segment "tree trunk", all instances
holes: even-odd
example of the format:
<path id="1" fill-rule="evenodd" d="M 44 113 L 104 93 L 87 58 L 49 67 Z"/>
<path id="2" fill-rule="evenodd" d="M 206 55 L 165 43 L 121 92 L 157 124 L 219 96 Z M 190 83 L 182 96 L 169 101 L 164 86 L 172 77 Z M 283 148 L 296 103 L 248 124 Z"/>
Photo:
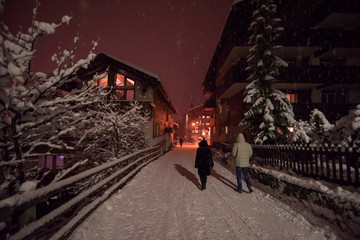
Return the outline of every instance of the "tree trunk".
<path id="1" fill-rule="evenodd" d="M 16 155 L 16 160 L 21 161 L 22 161 L 22 157 L 21 150 L 18 139 L 18 135 L 16 127 L 16 121 L 18 117 L 16 115 L 16 117 L 12 119 L 11 125 L 12 129 L 12 138 Z M 17 171 L 18 176 L 17 179 L 19 180 L 20 184 L 24 182 L 25 182 L 24 165 L 24 163 L 23 162 L 19 162 L 17 168 L 18 166 L 18 173 Z"/>

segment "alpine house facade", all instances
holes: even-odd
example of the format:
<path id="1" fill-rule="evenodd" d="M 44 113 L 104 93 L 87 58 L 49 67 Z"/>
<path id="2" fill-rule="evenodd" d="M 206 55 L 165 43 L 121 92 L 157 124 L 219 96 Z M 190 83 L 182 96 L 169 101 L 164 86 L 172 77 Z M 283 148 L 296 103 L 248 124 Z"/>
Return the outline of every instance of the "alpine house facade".
<path id="1" fill-rule="evenodd" d="M 360 1 L 352 0 L 295 0 L 273 1 L 277 6 L 276 16 L 282 20 L 278 25 L 284 28 L 284 31 L 275 44 L 283 47 L 276 50 L 275 54 L 287 62 L 289 67 L 280 69 L 279 81 L 274 87 L 284 92 L 292 104 L 296 120 L 308 120 L 312 110 L 316 108 L 323 112 L 329 121 L 333 123 L 342 116 L 346 114 L 360 102 Z M 250 47 L 248 41 L 251 34 L 248 29 L 251 22 L 251 17 L 254 10 L 250 0 L 243 0 L 234 2 L 203 83 L 204 95 L 209 98 L 205 103 L 206 110 L 213 111 L 214 118 L 211 125 L 211 142 L 218 142 L 233 143 L 238 133 L 244 130 L 239 126 L 245 110 L 243 101 L 245 87 L 250 83 L 246 80 L 250 74 L 245 70 Z"/>
<path id="2" fill-rule="evenodd" d="M 99 74 L 107 72 L 106 76 L 94 83 L 99 86 L 105 86 L 105 91 L 111 91 L 110 94 L 115 97 L 116 101 L 120 104 L 125 104 L 130 101 L 134 101 L 141 102 L 151 113 L 148 125 L 143 127 L 143 130 L 150 146 L 161 144 L 163 147 L 163 151 L 168 151 L 173 143 L 174 116 L 178 111 L 170 99 L 157 75 L 138 66 L 127 61 L 107 53 L 101 53 L 96 56 L 87 69 L 82 69 L 77 73 L 78 80 L 83 81 L 91 80 L 95 74 Z"/>

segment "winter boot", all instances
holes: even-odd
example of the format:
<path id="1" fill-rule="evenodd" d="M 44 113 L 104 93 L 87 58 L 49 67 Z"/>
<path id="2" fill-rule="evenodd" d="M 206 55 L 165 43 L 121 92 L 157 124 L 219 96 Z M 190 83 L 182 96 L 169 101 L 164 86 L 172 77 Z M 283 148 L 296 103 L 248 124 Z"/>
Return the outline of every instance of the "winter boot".
<path id="1" fill-rule="evenodd" d="M 249 191 L 249 193 L 252 193 L 253 191 L 254 190 L 250 187 L 248 187 Z"/>

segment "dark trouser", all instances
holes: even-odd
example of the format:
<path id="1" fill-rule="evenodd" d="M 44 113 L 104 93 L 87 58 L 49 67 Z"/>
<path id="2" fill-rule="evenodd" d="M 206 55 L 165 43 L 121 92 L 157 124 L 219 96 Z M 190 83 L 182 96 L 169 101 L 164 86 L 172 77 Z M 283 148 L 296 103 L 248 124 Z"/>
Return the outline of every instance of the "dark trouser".
<path id="1" fill-rule="evenodd" d="M 207 176 L 206 172 L 199 170 L 198 169 L 198 173 L 200 178 L 201 184 L 201 188 L 204 189 L 206 188 Z"/>

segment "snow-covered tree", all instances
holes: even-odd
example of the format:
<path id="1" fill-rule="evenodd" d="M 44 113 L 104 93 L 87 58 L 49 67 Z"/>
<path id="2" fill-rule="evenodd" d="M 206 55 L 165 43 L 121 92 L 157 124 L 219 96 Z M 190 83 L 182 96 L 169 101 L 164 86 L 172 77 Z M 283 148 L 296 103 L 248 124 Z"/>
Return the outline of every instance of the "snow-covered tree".
<path id="1" fill-rule="evenodd" d="M 311 113 L 309 122 L 305 121 L 301 121 L 297 122 L 294 126 L 294 131 L 289 134 L 288 142 L 293 143 L 303 143 L 310 144 L 318 146 L 331 146 L 354 147 L 360 147 L 360 105 L 357 105 L 355 109 L 350 110 L 348 115 L 344 116 L 335 122 L 335 124 L 332 124 L 328 121 L 323 113 L 317 109 L 314 109 Z"/>
<path id="2" fill-rule="evenodd" d="M 25 179 L 23 166 L 26 158 L 30 156 L 35 147 L 45 147 L 49 149 L 69 149 L 73 147 L 67 145 L 66 141 L 61 141 L 61 137 L 70 130 L 65 125 L 55 129 L 52 124 L 55 120 L 74 109 L 93 103 L 99 97 L 92 92 L 96 89 L 92 86 L 84 85 L 82 89 L 77 89 L 69 93 L 62 90 L 63 85 L 70 81 L 79 68 L 86 68 L 89 63 L 95 56 L 94 51 L 97 42 L 93 42 L 93 46 L 89 54 L 85 59 L 75 60 L 75 53 L 79 37 L 74 37 L 74 48 L 70 50 L 64 50 L 59 46 L 57 53 L 53 55 L 52 60 L 58 66 L 49 74 L 41 72 L 32 72 L 31 68 L 36 49 L 37 39 L 54 33 L 58 27 L 68 23 L 72 17 L 64 16 L 59 24 L 42 22 L 36 20 L 39 4 L 38 1 L 33 11 L 32 23 L 26 32 L 21 30 L 14 34 L 3 24 L 1 25 L 0 46 L 0 105 L 1 155 L 1 161 L 17 163 L 17 179 L 21 184 Z"/>
<path id="3" fill-rule="evenodd" d="M 311 127 L 310 137 L 311 139 L 311 143 L 318 145 L 321 145 L 325 143 L 329 143 L 330 139 L 329 138 L 330 130 L 333 129 L 334 125 L 330 124 L 329 122 L 323 113 L 317 109 L 315 109 L 311 112 L 310 116 L 310 120 L 309 123 Z"/>
<path id="4" fill-rule="evenodd" d="M 94 159 L 99 162 L 106 161 L 125 155 L 146 147 L 146 141 L 144 134 L 143 128 L 149 120 L 149 115 L 144 106 L 137 102 L 130 102 L 127 104 L 122 103 L 120 106 L 117 101 L 111 102 L 113 101 L 102 100 L 97 102 L 83 110 L 86 114 L 79 114 L 80 116 L 75 120 L 73 125 L 75 129 L 80 129 L 81 133 L 74 131 L 72 135 L 76 141 L 76 147 L 85 157 Z"/>
<path id="5" fill-rule="evenodd" d="M 43 175 L 39 180 L 40 185 L 50 181 L 54 182 L 99 165 L 117 158 L 147 147 L 147 142 L 144 133 L 145 128 L 149 120 L 149 113 L 144 105 L 138 102 L 121 103 L 114 101 L 109 101 L 104 98 L 103 99 L 64 116 L 55 125 L 64 125 L 63 122 L 67 125 L 69 130 L 66 136 L 67 142 L 75 147 L 76 151 L 66 158 L 64 169 L 55 176 L 50 174 L 51 176 Z M 73 188 L 81 188 L 85 187 L 83 182 Z M 94 183 L 97 181 L 89 179 Z M 94 179 L 99 179 L 95 175 Z"/>
<path id="6" fill-rule="evenodd" d="M 283 30 L 281 27 L 275 27 L 276 24 L 280 22 L 280 18 L 275 18 L 276 6 L 272 0 L 251 0 L 256 9 L 253 13 L 252 20 L 253 20 L 248 30 L 253 32 L 249 39 L 249 45 L 252 46 L 247 57 L 248 67 L 245 69 L 251 73 L 248 79 L 250 83 L 246 88 L 244 102 L 250 106 L 249 110 L 244 114 L 244 118 L 240 124 L 254 135 L 256 143 L 272 143 L 285 141 L 286 136 L 289 132 L 288 127 L 295 123 L 292 106 L 284 93 L 279 90 L 273 88 L 273 85 L 277 80 L 279 73 L 279 67 L 287 66 L 287 63 L 274 54 L 275 47 L 274 42 Z"/>
<path id="7" fill-rule="evenodd" d="M 330 132 L 331 138 L 331 140 L 334 145 L 338 145 L 346 147 L 355 147 L 359 148 L 360 146 L 360 105 L 356 105 L 355 109 L 350 110 L 348 115 L 345 116 L 336 121 L 335 126 Z"/>

